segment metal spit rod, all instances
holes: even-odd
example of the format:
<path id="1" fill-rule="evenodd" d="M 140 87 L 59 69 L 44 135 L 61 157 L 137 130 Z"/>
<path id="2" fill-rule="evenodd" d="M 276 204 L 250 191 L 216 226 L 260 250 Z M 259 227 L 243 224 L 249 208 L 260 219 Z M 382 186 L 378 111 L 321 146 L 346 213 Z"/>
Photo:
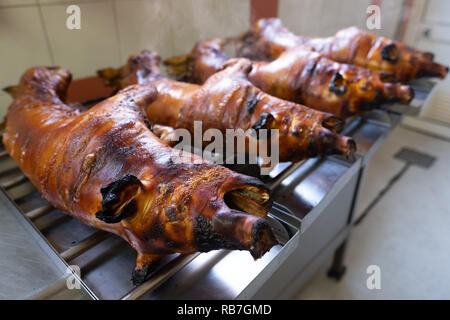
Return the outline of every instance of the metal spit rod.
<path id="1" fill-rule="evenodd" d="M 299 162 L 293 163 L 290 165 L 284 170 L 270 181 L 268 184 L 268 186 L 271 191 L 273 190 L 287 177 L 304 163 L 306 161 L 301 161 Z"/>
<path id="2" fill-rule="evenodd" d="M 111 234 L 107 232 L 101 230 L 96 232 L 90 236 L 81 241 L 77 244 L 64 251 L 60 253 L 61 257 L 67 261 L 73 260 L 74 259 L 95 246 L 104 240 L 111 236 Z"/>
<path id="3" fill-rule="evenodd" d="M 38 218 L 46 214 L 52 210 L 53 208 L 54 207 L 49 204 L 48 205 L 42 206 L 27 212 L 25 214 L 29 219 L 33 220 Z"/>
<path id="4" fill-rule="evenodd" d="M 36 226 L 41 232 L 46 231 L 46 230 L 63 223 L 70 219 L 71 217 L 65 214 L 49 221 L 46 221 L 42 223 L 38 224 L 36 224 Z"/>
<path id="5" fill-rule="evenodd" d="M 18 175 L 3 183 L 2 186 L 5 190 L 11 189 L 13 187 L 26 181 L 27 181 L 27 179 L 25 175 L 21 173 L 21 174 Z"/>

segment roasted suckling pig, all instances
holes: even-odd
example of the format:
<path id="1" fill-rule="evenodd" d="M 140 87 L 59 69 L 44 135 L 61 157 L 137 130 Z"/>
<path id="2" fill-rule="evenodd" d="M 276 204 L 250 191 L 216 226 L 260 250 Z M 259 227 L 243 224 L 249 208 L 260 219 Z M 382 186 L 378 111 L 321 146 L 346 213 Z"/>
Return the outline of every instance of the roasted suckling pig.
<path id="1" fill-rule="evenodd" d="M 427 52 L 423 52 L 396 41 L 373 34 L 355 27 L 351 27 L 341 30 L 334 36 L 326 38 L 309 38 L 295 35 L 284 26 L 280 19 L 275 18 L 259 19 L 253 29 L 239 38 L 242 42 L 239 55 L 255 59 L 275 59 L 288 49 L 300 44 L 304 45 L 328 58 L 338 62 L 356 65 L 373 70 L 385 71 L 392 73 L 397 81 L 406 82 L 416 78 L 427 77 L 435 77 L 444 78 L 448 72 L 448 68 L 440 64 L 433 62 L 434 54 Z"/>
<path id="2" fill-rule="evenodd" d="M 108 69 L 100 70 L 99 74 L 108 85 L 115 85 L 121 88 L 134 83 L 151 84 L 157 88 L 158 94 L 156 100 L 148 104 L 146 112 L 150 122 L 174 128 L 184 128 L 194 133 L 194 121 L 201 121 L 203 131 L 213 128 L 224 132 L 228 129 L 240 129 L 247 130 L 252 128 L 256 131 L 263 129 L 279 129 L 279 161 L 297 161 L 310 157 L 321 155 L 338 154 L 347 156 L 353 153 L 355 149 L 355 142 L 350 138 L 335 133 L 343 127 L 343 121 L 333 115 L 321 112 L 268 95 L 250 83 L 247 76 L 252 71 L 252 62 L 247 59 L 238 59 L 229 61 L 223 65 L 223 70 L 214 74 L 202 85 L 193 84 L 177 81 L 162 77 L 157 67 L 159 60 L 158 55 L 148 51 L 144 51 L 137 55 L 132 55 L 125 66 L 118 69 Z M 258 139 L 257 143 L 266 144 L 268 139 L 263 141 Z"/>
<path id="3" fill-rule="evenodd" d="M 279 98 L 302 104 L 320 111 L 328 112 L 344 118 L 350 116 L 366 112 L 387 102 L 399 101 L 406 104 L 415 96 L 413 90 L 408 86 L 399 84 L 383 82 L 385 74 L 352 65 L 338 63 L 324 57 L 319 53 L 310 51 L 302 45 L 298 45 L 282 53 L 278 58 L 271 62 L 253 62 L 251 71 L 248 75 L 248 80 L 263 91 Z M 189 54 L 168 59 L 164 62 L 168 67 L 169 74 L 184 77 L 187 81 L 202 84 L 213 74 L 218 71 L 229 58 L 224 52 L 224 42 L 220 39 L 213 39 L 205 41 L 199 41 Z"/>
<path id="4" fill-rule="evenodd" d="M 277 242 L 265 216 L 272 202 L 268 190 L 258 179 L 236 173 L 226 168 L 206 161 L 192 154 L 172 148 L 161 142 L 149 129 L 149 124 L 141 110 L 157 101 L 157 92 L 152 85 L 136 85 L 128 87 L 84 112 L 66 105 L 64 99 L 71 77 L 67 70 L 55 67 L 36 67 L 28 70 L 22 77 L 19 85 L 6 89 L 16 97 L 8 110 L 3 141 L 7 151 L 28 178 L 52 205 L 87 224 L 116 234 L 125 239 L 137 252 L 137 262 L 133 277 L 135 284 L 143 281 L 152 269 L 153 264 L 164 255 L 174 253 L 186 254 L 224 248 L 250 251 L 254 258 L 260 257 Z"/>

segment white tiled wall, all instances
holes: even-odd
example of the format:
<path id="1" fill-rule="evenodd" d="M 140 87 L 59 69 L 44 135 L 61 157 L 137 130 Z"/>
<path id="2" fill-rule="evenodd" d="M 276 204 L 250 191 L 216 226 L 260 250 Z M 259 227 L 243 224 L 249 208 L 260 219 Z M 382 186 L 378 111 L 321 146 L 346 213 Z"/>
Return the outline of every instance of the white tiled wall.
<path id="1" fill-rule="evenodd" d="M 0 96 L 0 122 L 3 121 L 4 115 L 6 114 L 7 108 L 11 103 L 12 102 L 12 98 L 8 95 L 4 93 L 1 93 Z"/>
<path id="2" fill-rule="evenodd" d="M 224 37 L 238 34 L 248 29 L 250 13 L 250 0 L 57 0 L 0 0 L 0 88 L 16 83 L 21 75 L 27 68 L 37 65 L 59 65 L 70 69 L 76 78 L 94 75 L 97 69 L 109 66 L 118 66 L 124 62 L 129 54 L 138 52 L 143 49 L 157 50 L 163 58 L 187 52 L 199 38 Z M 286 25 L 294 31 L 302 34 L 324 36 L 334 34 L 337 30 L 350 25 L 365 26 L 366 9 L 370 0 L 279 0 L 279 15 Z M 393 37 L 404 0 L 383 0 L 382 11 L 382 34 Z M 70 30 L 66 28 L 67 6 L 74 3 L 81 7 L 81 30 Z M 0 120 L 10 100 L 3 91 L 0 95 Z"/>
<path id="3" fill-rule="evenodd" d="M 401 19 L 404 0 L 383 0 L 381 8 L 382 29 L 378 33 L 386 37 L 395 38 L 396 36 L 398 26 Z"/>
<path id="4" fill-rule="evenodd" d="M 190 50 L 195 42 L 201 38 L 220 37 L 230 36 L 244 31 L 249 28 L 250 5 L 249 1 L 231 0 L 226 1 L 196 0 L 179 0 L 175 1 L 159 0 L 150 1 L 140 0 L 121 1 L 116 0 L 114 4 L 116 8 L 121 52 L 123 61 L 130 53 L 136 52 L 145 48 L 158 51 L 162 57 L 185 53 Z"/>
<path id="5" fill-rule="evenodd" d="M 417 47 L 435 53 L 435 60 L 446 65 L 450 65 L 450 1 L 446 0 L 430 0 L 423 15 L 423 23 L 421 27 L 422 32 L 419 31 L 417 35 Z M 444 80 L 439 82 L 435 91 L 435 95 L 430 99 L 429 104 L 424 107 L 421 114 L 424 118 L 436 121 L 441 125 L 445 124 L 450 128 L 450 76 Z M 428 35 L 423 34 L 423 30 L 428 30 Z"/>
<path id="6" fill-rule="evenodd" d="M 245 31 L 249 28 L 250 6 L 250 1 L 234 0 L 223 1 L 199 0 L 188 0 L 184 1 L 171 1 L 173 17 L 172 16 L 171 25 L 173 29 L 173 37 L 174 53 L 181 54 L 191 49 L 194 43 L 200 38 L 224 37 L 236 35 Z"/>
<path id="7" fill-rule="evenodd" d="M 163 58 L 187 52 L 199 38 L 232 36 L 249 28 L 250 0 L 232 0 L 225 1 L 211 0 L 31 0 L 0 0 L 0 88 L 17 83 L 22 73 L 29 67 L 39 65 L 59 65 L 69 69 L 76 78 L 94 75 L 99 68 L 122 65 L 129 54 L 138 52 L 143 49 L 157 50 Z M 81 10 L 81 30 L 70 30 L 66 28 L 66 20 L 68 16 L 66 9 L 69 4 L 78 4 Z M 2 90 L 0 96 L 0 120 L 2 119 L 11 100 Z"/>
<path id="8" fill-rule="evenodd" d="M 425 18 L 427 21 L 439 23 L 446 24 L 448 25 L 450 21 L 450 16 L 449 18 L 448 14 L 450 11 L 450 1 L 442 0 L 429 0 L 428 6 L 425 14 Z"/>
<path id="9" fill-rule="evenodd" d="M 19 6 L 30 5 L 36 4 L 37 0 L 0 0 L 0 8 L 3 7 Z"/>
<path id="10" fill-rule="evenodd" d="M 63 66 L 71 71 L 75 77 L 84 77 L 92 75 L 98 68 L 111 65 L 117 65 L 120 63 L 119 46 L 117 39 L 116 27 L 114 17 L 113 2 L 107 1 L 99 1 L 83 2 L 79 3 L 81 14 L 81 30 L 71 30 L 66 27 L 66 20 L 68 16 L 66 12 L 67 4 L 53 4 L 41 6 L 42 16 L 45 23 L 52 56 L 54 64 Z"/>
<path id="11" fill-rule="evenodd" d="M 148 49 L 157 51 L 161 56 L 166 57 L 172 54 L 173 50 L 173 44 L 171 22 L 171 1 L 163 0 L 148 1 L 142 0 L 131 0 L 129 1 L 115 1 L 114 4 L 117 14 L 118 31 L 120 42 L 121 60 L 124 61 L 129 54 L 138 52 L 143 49 Z"/>
<path id="12" fill-rule="evenodd" d="M 322 37 L 334 35 L 337 30 L 353 25 L 366 29 L 366 9 L 372 1 L 368 0 L 279 0 L 279 16 L 287 27 L 297 33 L 309 36 L 318 36 Z M 391 37 L 395 37 L 400 16 L 402 12 L 402 7 L 405 0 L 384 0 L 381 4 L 381 30 L 375 31 L 384 36 Z"/>
<path id="13" fill-rule="evenodd" d="M 2 7 L 0 10 L 0 88 L 16 83 L 21 73 L 30 66 L 35 65 L 46 65 L 51 64 L 51 59 L 48 50 L 38 7 L 34 6 L 21 6 L 17 7 Z M 2 90 L 0 96 L 0 122 L 11 100 Z M 11 2 L 2 0 L 1 4 L 4 5 Z M 20 1 L 21 5 L 26 1 Z"/>

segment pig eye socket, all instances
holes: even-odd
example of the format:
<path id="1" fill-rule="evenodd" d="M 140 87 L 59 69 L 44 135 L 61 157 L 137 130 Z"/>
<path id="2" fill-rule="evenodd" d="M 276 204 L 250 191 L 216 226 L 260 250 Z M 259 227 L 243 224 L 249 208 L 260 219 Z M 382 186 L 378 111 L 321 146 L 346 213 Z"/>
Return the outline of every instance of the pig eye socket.
<path id="1" fill-rule="evenodd" d="M 384 46 L 381 52 L 382 59 L 390 62 L 394 63 L 398 61 L 398 51 L 397 46 L 393 43 L 385 46 Z"/>
<path id="2" fill-rule="evenodd" d="M 334 93 L 337 95 L 342 95 L 346 93 L 347 91 L 346 81 L 345 80 L 342 75 L 338 72 L 336 72 L 333 76 L 330 82 L 329 87 L 329 91 Z"/>
<path id="3" fill-rule="evenodd" d="M 135 197 L 136 198 L 142 188 L 142 184 L 137 177 L 128 174 L 117 180 L 101 188 L 102 199 L 101 204 L 103 209 L 95 213 L 97 218 L 107 223 L 116 223 L 135 214 L 137 209 Z"/>
<path id="4" fill-rule="evenodd" d="M 322 126 L 332 131 L 333 132 L 337 132 L 335 133 L 342 131 L 343 128 L 345 124 L 345 122 L 339 118 L 335 116 L 331 116 L 326 118 L 322 121 Z"/>
<path id="5" fill-rule="evenodd" d="M 423 55 L 424 58 L 429 61 L 433 61 L 435 56 L 433 53 L 429 52 L 424 52 Z"/>
<path id="6" fill-rule="evenodd" d="M 270 130 L 275 119 L 275 117 L 271 114 L 267 112 L 265 112 L 260 115 L 260 117 L 257 121 L 251 128 L 256 131 L 257 137 L 257 139 L 261 139 L 259 132 L 259 130 L 263 129 L 268 130 L 267 134 L 267 138 L 270 138 Z"/>

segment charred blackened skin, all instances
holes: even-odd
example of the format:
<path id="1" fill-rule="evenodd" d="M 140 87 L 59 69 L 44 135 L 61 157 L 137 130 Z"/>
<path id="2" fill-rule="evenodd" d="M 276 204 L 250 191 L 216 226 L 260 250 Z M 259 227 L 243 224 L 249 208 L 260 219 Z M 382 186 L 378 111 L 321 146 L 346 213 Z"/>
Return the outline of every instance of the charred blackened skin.
<path id="1" fill-rule="evenodd" d="M 165 213 L 170 222 L 178 220 L 178 216 L 174 208 L 172 207 L 168 207 L 165 209 Z"/>
<path id="2" fill-rule="evenodd" d="M 330 141 L 334 138 L 329 136 L 324 136 L 323 138 L 324 144 L 328 146 L 329 145 L 333 145 L 334 141 Z M 328 147 L 326 148 L 325 149 L 325 154 L 333 154 L 334 150 L 335 151 L 332 147 Z"/>
<path id="3" fill-rule="evenodd" d="M 219 70 L 211 75 L 203 85 L 198 85 L 175 81 L 161 76 L 155 82 L 154 78 L 158 71 L 153 72 L 150 78 L 143 79 L 135 76 L 136 70 L 130 67 L 130 61 L 120 69 L 124 80 L 119 83 L 120 87 L 128 85 L 133 81 L 144 85 L 149 84 L 154 85 L 158 90 L 157 99 L 145 108 L 148 117 L 152 123 L 173 128 L 182 128 L 194 133 L 194 120 L 203 122 L 202 130 L 206 131 L 211 128 L 218 129 L 224 133 L 230 127 L 246 131 L 250 128 L 256 129 L 255 139 L 262 143 L 267 138 L 260 129 L 277 129 L 279 133 L 280 161 L 299 161 L 308 157 L 308 144 L 310 140 L 320 144 L 317 137 L 324 129 L 321 122 L 332 115 L 307 108 L 306 106 L 279 99 L 267 94 L 250 81 L 247 73 L 254 63 L 247 59 L 238 58 L 228 60 L 220 65 Z M 307 129 L 309 133 L 300 137 L 292 134 L 290 128 L 295 123 L 301 124 L 301 130 Z M 336 150 L 340 150 L 338 154 L 347 154 L 346 142 L 336 146 Z M 327 81 L 323 81 L 326 91 L 333 73 L 327 73 Z M 297 149 L 296 158 L 287 157 L 291 153 L 288 149 Z M 149 57 L 150 64 L 152 53 L 143 51 L 141 55 Z M 107 72 L 99 71 L 100 77 L 108 77 Z M 339 135 L 341 142 L 349 138 Z M 187 60 L 186 56 L 175 60 Z M 179 65 L 175 62 L 178 71 Z M 337 134 L 335 131 L 328 134 Z M 319 150 L 324 149 L 318 145 Z"/>
<path id="4" fill-rule="evenodd" d="M 259 241 L 264 238 L 264 233 L 263 235 L 264 230 L 270 229 L 270 224 L 266 221 L 261 220 L 254 224 L 254 225 L 252 229 L 252 244 L 253 246 L 257 246 Z M 258 257 L 256 253 L 251 252 L 252 255 L 254 259 L 257 259 Z"/>
<path id="5" fill-rule="evenodd" d="M 171 148 L 153 134 L 144 122 L 143 115 L 139 112 L 157 99 L 157 89 L 151 85 L 130 85 L 113 96 L 84 111 L 73 108 L 61 100 L 69 86 L 70 74 L 67 70 L 60 68 L 54 70 L 43 67 L 37 67 L 26 70 L 17 87 L 17 96 L 8 109 L 2 141 L 7 151 L 23 172 L 50 203 L 71 216 L 93 227 L 113 233 L 127 241 L 137 252 L 134 282 L 139 283 L 143 281 L 158 261 L 168 254 L 190 254 L 198 251 L 194 242 L 194 221 L 197 216 L 202 216 L 212 221 L 213 230 L 235 246 L 261 256 L 277 243 L 272 230 L 263 230 L 261 243 L 253 245 L 251 233 L 254 223 L 266 217 L 271 204 L 269 191 L 259 180 L 239 174 L 189 153 Z M 237 195 L 231 200 L 238 209 L 230 209 L 223 199 L 226 192 Z M 41 93 L 36 94 L 36 86 Z M 173 207 L 173 212 L 165 211 Z M 178 220 L 173 223 L 168 218 Z"/>
<path id="6" fill-rule="evenodd" d="M 270 130 L 270 123 L 275 119 L 273 115 L 269 113 L 265 112 L 261 114 L 259 119 L 257 121 L 252 127 L 252 129 L 256 130 L 258 140 L 259 138 L 260 140 L 259 130 L 263 129 Z M 267 138 L 270 138 L 270 131 L 268 131 L 267 136 Z"/>
<path id="7" fill-rule="evenodd" d="M 243 249 L 243 247 L 238 243 L 230 240 L 215 231 L 210 220 L 202 216 L 197 216 L 194 221 L 194 238 L 195 244 L 198 250 L 202 252 L 206 252 L 217 249 L 221 248 L 232 249 Z"/>
<path id="8" fill-rule="evenodd" d="M 132 275 L 132 282 L 135 286 L 140 284 L 147 280 L 160 264 L 159 260 L 154 262 L 150 264 L 146 264 L 142 269 L 134 269 Z"/>
<path id="9" fill-rule="evenodd" d="M 137 177 L 130 175 L 126 175 L 121 178 L 101 188 L 102 199 L 101 203 L 102 209 L 95 214 L 97 218 L 107 223 L 116 223 L 133 215 L 136 211 L 136 203 L 131 200 L 121 209 L 117 207 L 117 206 L 123 203 L 121 195 L 126 197 L 128 195 L 125 194 L 127 190 L 136 193 L 142 186 L 142 184 Z M 119 209 L 121 210 L 117 213 L 115 212 Z M 134 196 L 130 194 L 129 197 Z"/>
<path id="10" fill-rule="evenodd" d="M 305 74 L 308 76 L 306 77 L 311 77 L 313 74 L 317 66 L 317 61 L 315 60 L 310 60 L 312 61 L 308 61 L 305 67 Z"/>
<path id="11" fill-rule="evenodd" d="M 315 144 L 310 142 L 308 146 L 308 150 L 309 154 L 310 157 L 314 157 L 318 155 L 318 151 L 319 151 L 316 145 Z"/>
<path id="12" fill-rule="evenodd" d="M 342 95 L 344 95 L 347 91 L 347 87 L 345 84 L 345 80 L 342 75 L 338 72 L 335 72 L 330 82 L 329 86 L 329 90 L 339 96 Z"/>
<path id="13" fill-rule="evenodd" d="M 382 59 L 383 59 L 390 62 L 395 63 L 398 61 L 398 57 L 397 46 L 393 43 L 391 43 L 391 44 L 384 46 L 381 52 Z"/>
<path id="14" fill-rule="evenodd" d="M 152 223 L 146 233 L 147 237 L 147 239 L 157 239 L 160 237 L 164 236 L 165 226 L 160 223 L 157 221 L 156 221 Z"/>
<path id="15" fill-rule="evenodd" d="M 445 78 L 448 73 L 446 66 L 433 61 L 433 55 L 410 47 L 400 42 L 385 38 L 355 27 L 351 27 L 338 31 L 334 36 L 323 38 L 312 38 L 295 35 L 286 28 L 278 18 L 264 18 L 257 21 L 251 30 L 238 38 L 238 56 L 249 55 L 255 60 L 269 60 L 278 58 L 282 52 L 299 45 L 305 46 L 327 58 L 340 63 L 351 64 L 377 71 L 384 71 L 392 73 L 396 81 L 405 83 L 420 77 L 434 77 Z"/>
<path id="16" fill-rule="evenodd" d="M 255 107 L 259 101 L 259 100 L 255 94 L 254 96 L 247 100 L 247 109 L 250 115 L 251 114 L 252 114 L 254 110 Z"/>
<path id="17" fill-rule="evenodd" d="M 363 68 L 335 62 L 301 45 L 298 45 L 287 49 L 272 62 L 262 61 L 252 61 L 253 68 L 247 79 L 256 87 L 269 94 L 282 99 L 305 105 L 323 112 L 329 112 L 344 118 L 357 114 L 361 114 L 366 111 L 364 102 L 375 99 L 375 88 L 383 88 L 381 103 L 396 99 L 404 103 L 408 103 L 407 86 L 391 83 L 383 83 L 382 78 L 386 81 L 395 82 L 395 75 L 387 71 L 383 72 L 373 71 Z M 205 41 L 199 41 L 189 54 L 165 60 L 171 74 L 178 75 L 181 70 L 190 72 L 189 81 L 199 84 L 205 84 L 213 74 L 222 71 L 224 66 L 237 59 L 230 59 L 224 52 L 224 42 L 220 39 L 212 39 Z M 253 114 L 254 95 L 250 95 L 246 102 L 248 114 Z M 186 67 L 180 68 L 179 61 L 183 61 Z M 270 49 L 261 44 L 269 53 L 274 54 Z M 378 107 L 379 104 L 369 104 L 373 108 Z M 296 133 L 291 134 L 298 137 Z M 259 99 L 262 95 L 257 95 Z"/>

